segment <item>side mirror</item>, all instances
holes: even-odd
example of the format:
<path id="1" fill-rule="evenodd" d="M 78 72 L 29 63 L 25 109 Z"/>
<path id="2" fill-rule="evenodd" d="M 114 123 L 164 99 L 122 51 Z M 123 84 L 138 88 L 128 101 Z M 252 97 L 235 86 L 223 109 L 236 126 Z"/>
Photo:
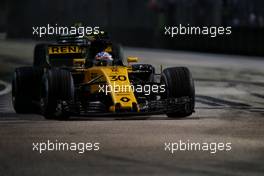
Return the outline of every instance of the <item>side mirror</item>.
<path id="1" fill-rule="evenodd" d="M 129 63 L 138 62 L 139 58 L 138 60 L 138 57 L 132 57 L 131 56 L 127 57 L 127 59 L 128 65 Z"/>

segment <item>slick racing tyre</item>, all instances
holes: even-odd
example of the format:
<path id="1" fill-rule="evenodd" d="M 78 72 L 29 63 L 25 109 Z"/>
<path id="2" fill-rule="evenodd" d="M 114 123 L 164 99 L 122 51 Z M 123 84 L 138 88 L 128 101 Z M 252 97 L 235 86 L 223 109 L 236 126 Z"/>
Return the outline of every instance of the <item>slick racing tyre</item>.
<path id="1" fill-rule="evenodd" d="M 45 118 L 50 119 L 64 119 L 69 118 L 67 114 L 64 110 L 61 103 L 64 101 L 70 101 L 74 99 L 74 85 L 72 76 L 70 72 L 66 70 L 58 69 L 51 69 L 46 72 L 43 77 L 42 87 L 41 94 L 41 106 L 42 112 Z"/>
<path id="2" fill-rule="evenodd" d="M 119 65 L 121 66 L 125 64 L 123 64 L 124 62 L 124 54 L 123 49 L 121 45 L 116 43 L 113 43 L 112 46 L 112 51 L 111 55 L 112 53 L 114 60 L 114 65 Z"/>
<path id="3" fill-rule="evenodd" d="M 192 78 L 192 76 L 188 68 L 182 67 L 175 67 L 171 68 L 168 68 L 164 70 L 161 76 L 161 83 L 166 85 L 166 90 L 165 97 L 166 99 L 175 98 L 188 97 L 190 101 L 185 106 L 181 108 L 171 112 L 167 112 L 167 116 L 173 118 L 181 118 L 189 116 L 194 112 L 195 102 L 195 93 L 194 82 Z"/>
<path id="4" fill-rule="evenodd" d="M 40 90 L 43 71 L 40 69 L 29 67 L 22 67 L 16 69 L 13 76 L 12 87 L 12 101 L 14 109 L 17 113 L 36 113 L 39 109 L 39 108 L 36 102 L 38 102 L 40 98 Z"/>
<path id="5" fill-rule="evenodd" d="M 35 47 L 34 51 L 33 66 L 36 67 L 42 67 L 46 65 L 47 48 L 47 44 L 40 43 L 42 44 L 37 44 Z"/>

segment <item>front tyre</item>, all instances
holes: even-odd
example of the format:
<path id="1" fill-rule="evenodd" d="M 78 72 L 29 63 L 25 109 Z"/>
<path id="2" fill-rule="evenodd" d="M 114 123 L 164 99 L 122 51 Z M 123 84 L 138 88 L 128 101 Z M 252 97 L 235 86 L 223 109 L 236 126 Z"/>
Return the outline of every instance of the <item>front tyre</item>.
<path id="1" fill-rule="evenodd" d="M 66 70 L 56 69 L 51 69 L 46 72 L 43 77 L 42 90 L 41 106 L 42 112 L 45 118 L 50 119 L 66 119 L 68 118 L 68 114 L 64 111 L 62 103 L 72 101 L 74 98 L 74 85 L 72 76 L 70 72 Z"/>
<path id="2" fill-rule="evenodd" d="M 121 45 L 116 43 L 113 43 L 112 46 L 112 53 L 111 53 L 114 59 L 114 65 L 116 65 L 123 66 L 124 64 L 123 65 L 124 59 L 124 54 L 123 49 Z"/>
<path id="3" fill-rule="evenodd" d="M 184 105 L 181 109 L 177 109 L 174 111 L 167 112 L 167 116 L 173 118 L 181 118 L 189 116 L 194 112 L 195 102 L 195 93 L 194 82 L 192 78 L 192 76 L 188 68 L 184 67 L 175 67 L 171 68 L 168 68 L 164 70 L 161 76 L 161 83 L 166 85 L 167 90 L 166 88 L 166 93 L 164 98 L 168 99 L 173 98 L 177 98 L 188 97 L 190 101 Z"/>

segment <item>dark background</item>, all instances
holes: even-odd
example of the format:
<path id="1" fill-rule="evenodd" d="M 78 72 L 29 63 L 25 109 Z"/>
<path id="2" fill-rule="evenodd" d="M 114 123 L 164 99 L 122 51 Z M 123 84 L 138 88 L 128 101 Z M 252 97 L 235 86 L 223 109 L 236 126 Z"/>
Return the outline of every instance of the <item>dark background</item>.
<path id="1" fill-rule="evenodd" d="M 0 11 L 0 33 L 7 33 L 7 38 L 32 38 L 32 26 L 45 26 L 48 24 L 57 24 L 61 26 L 65 25 L 69 26 L 74 24 L 80 22 L 87 26 L 99 26 L 104 28 L 111 34 L 112 38 L 128 46 L 163 48 L 182 50 L 225 53 L 255 55 L 264 56 L 263 42 L 264 36 L 264 1 L 258 0 L 132 0 L 80 0 L 76 1 L 70 0 L 22 0 L 1 0 Z M 232 36 L 223 36 L 215 38 L 211 38 L 207 36 L 178 36 L 172 39 L 163 35 L 164 31 L 164 26 L 169 25 L 175 26 L 179 24 L 189 24 L 195 26 L 232 26 Z"/>

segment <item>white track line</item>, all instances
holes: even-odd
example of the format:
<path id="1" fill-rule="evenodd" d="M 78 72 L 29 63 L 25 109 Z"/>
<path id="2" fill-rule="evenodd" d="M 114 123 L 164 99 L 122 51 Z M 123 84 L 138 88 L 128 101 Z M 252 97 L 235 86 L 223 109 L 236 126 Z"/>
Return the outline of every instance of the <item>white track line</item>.
<path id="1" fill-rule="evenodd" d="M 0 92 L 0 96 L 7 94 L 10 92 L 11 92 L 12 88 L 11 89 L 11 84 L 8 83 L 1 80 L 0 79 L 0 84 L 4 85 L 6 87 L 1 91 Z"/>

